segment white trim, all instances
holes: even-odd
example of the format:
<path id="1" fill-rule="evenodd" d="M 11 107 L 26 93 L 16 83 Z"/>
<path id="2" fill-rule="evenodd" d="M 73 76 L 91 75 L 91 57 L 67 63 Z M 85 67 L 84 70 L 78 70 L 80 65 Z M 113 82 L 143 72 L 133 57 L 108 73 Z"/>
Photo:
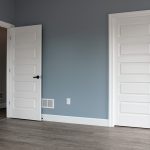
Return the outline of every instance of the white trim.
<path id="1" fill-rule="evenodd" d="M 6 81 L 7 79 L 6 88 L 7 86 L 6 98 L 7 112 L 7 117 L 10 117 L 11 115 L 11 109 L 9 103 L 9 102 L 11 99 L 11 94 L 10 96 L 11 90 L 12 90 L 10 84 L 11 86 L 11 79 L 10 81 L 11 77 L 11 74 L 9 72 L 10 64 L 11 66 L 10 60 L 11 56 L 9 50 L 10 45 L 8 44 L 9 42 L 8 43 L 9 37 L 8 31 L 7 33 L 7 68 L 6 73 L 7 77 Z M 14 27 L 14 25 L 12 25 L 12 24 L 1 21 L 0 22 L 0 27 L 2 27 L 8 29 Z"/>
<path id="2" fill-rule="evenodd" d="M 110 16 L 117 19 L 118 18 L 126 17 L 124 18 L 129 17 L 145 16 L 150 15 L 150 10 L 142 10 L 140 11 L 135 11 L 127 12 L 119 13 L 109 14 L 109 16 Z"/>
<path id="3" fill-rule="evenodd" d="M 14 25 L 12 25 L 12 24 L 1 21 L 0 22 L 0 27 L 9 28 L 14 27 Z"/>
<path id="4" fill-rule="evenodd" d="M 116 105 L 115 98 L 116 100 L 115 95 L 115 71 L 114 71 L 115 69 L 114 52 L 115 34 L 115 28 L 117 19 L 122 18 L 130 17 L 143 16 L 150 15 L 150 10 L 145 10 L 143 11 L 138 11 L 128 12 L 112 14 L 109 14 L 109 126 L 111 127 L 115 126 L 116 120 L 116 114 L 115 109 Z"/>
<path id="5" fill-rule="evenodd" d="M 12 72 L 14 65 L 13 67 L 14 54 L 14 50 L 12 46 L 13 44 L 13 40 L 11 40 L 11 29 L 12 27 L 8 29 L 7 32 L 7 117 L 10 118 L 12 117 L 12 107 L 13 91 L 13 72 Z"/>
<path id="6" fill-rule="evenodd" d="M 109 125 L 109 123 L 107 119 L 103 119 L 91 118 L 78 117 L 68 116 L 52 115 L 43 114 L 42 117 L 44 122 L 45 121 L 58 122 L 65 123 L 78 124 L 87 125 L 100 126 L 104 126 L 108 127 Z"/>
<path id="7" fill-rule="evenodd" d="M 114 120 L 113 122 L 114 116 L 114 109 L 113 111 L 114 105 L 113 107 L 114 99 L 113 101 L 114 94 L 113 87 L 114 83 L 113 85 L 114 81 L 113 83 L 114 79 L 113 79 L 114 77 L 114 71 L 113 73 L 114 67 L 114 58 L 113 60 L 114 56 L 113 58 L 114 54 L 113 54 L 114 52 L 113 47 L 114 43 L 113 38 L 114 40 L 113 35 L 113 19 L 112 15 L 109 15 L 109 126 L 112 126 L 113 128 L 114 124 Z"/>

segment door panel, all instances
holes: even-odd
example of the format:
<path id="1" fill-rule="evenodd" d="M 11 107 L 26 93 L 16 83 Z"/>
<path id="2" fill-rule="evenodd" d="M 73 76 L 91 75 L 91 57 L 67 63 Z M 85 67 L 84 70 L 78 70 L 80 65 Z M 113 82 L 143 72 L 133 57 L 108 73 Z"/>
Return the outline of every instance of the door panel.
<path id="1" fill-rule="evenodd" d="M 150 84 L 148 83 L 120 83 L 120 94 L 134 94 L 139 95 L 140 94 L 145 95 L 150 94 Z"/>
<path id="2" fill-rule="evenodd" d="M 150 72 L 150 64 L 148 63 L 121 63 L 121 74 L 149 74 Z"/>
<path id="3" fill-rule="evenodd" d="M 131 102 L 133 103 L 125 102 L 121 102 L 121 104 L 120 109 L 121 113 L 125 113 L 130 114 L 128 113 L 133 114 L 137 114 L 150 115 L 150 104 L 143 103 Z"/>
<path id="4" fill-rule="evenodd" d="M 30 26 L 13 28 L 9 29 L 9 30 L 11 37 L 11 47 L 13 47 L 13 52 L 14 56 L 12 61 L 13 63 L 13 70 L 12 68 L 13 76 L 13 98 L 11 106 L 12 110 L 12 118 L 28 119 L 35 120 L 41 120 L 41 78 L 39 79 L 32 78 L 37 75 L 41 76 L 41 60 L 42 52 L 41 54 L 42 36 L 42 26 L 40 25 L 36 25 L 34 26 Z"/>
<path id="5" fill-rule="evenodd" d="M 116 125 L 138 127 L 150 128 L 150 15 L 148 16 L 143 16 L 118 18 L 116 22 L 115 33 L 115 67 L 116 93 L 116 117 L 117 115 L 116 121 Z"/>
<path id="6" fill-rule="evenodd" d="M 128 44 L 122 44 L 120 48 L 120 54 L 123 55 L 133 55 L 131 54 L 136 55 L 134 54 L 139 55 L 143 54 L 144 56 L 144 54 L 149 55 L 150 53 L 150 45 L 147 43 L 142 43 L 144 44 L 140 43 L 142 44 L 136 43 L 131 44 L 127 43 Z"/>
<path id="7" fill-rule="evenodd" d="M 134 36 L 149 35 L 149 24 L 141 24 L 140 21 L 138 25 L 138 23 L 136 24 L 130 24 L 120 25 L 120 36 L 128 36 L 126 37 Z"/>

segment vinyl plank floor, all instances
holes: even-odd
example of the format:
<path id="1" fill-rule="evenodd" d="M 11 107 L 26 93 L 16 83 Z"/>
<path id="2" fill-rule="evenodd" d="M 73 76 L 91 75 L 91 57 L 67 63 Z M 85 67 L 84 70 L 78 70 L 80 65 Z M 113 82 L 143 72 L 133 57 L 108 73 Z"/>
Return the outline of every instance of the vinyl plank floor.
<path id="1" fill-rule="evenodd" d="M 79 125 L 48 122 L 40 122 L 23 120 L 11 119 L 4 119 L 0 121 L 0 150 L 150 150 L 150 130 L 148 129 L 129 128 L 121 127 L 110 128 L 104 127 L 99 127 Z"/>

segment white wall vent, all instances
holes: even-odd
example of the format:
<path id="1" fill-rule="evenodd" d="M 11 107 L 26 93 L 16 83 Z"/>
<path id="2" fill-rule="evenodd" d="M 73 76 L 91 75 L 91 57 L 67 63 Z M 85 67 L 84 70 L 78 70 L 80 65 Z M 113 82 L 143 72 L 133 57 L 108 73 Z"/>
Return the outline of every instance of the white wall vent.
<path id="1" fill-rule="evenodd" d="M 50 108 L 54 109 L 54 99 L 42 99 L 42 108 Z"/>

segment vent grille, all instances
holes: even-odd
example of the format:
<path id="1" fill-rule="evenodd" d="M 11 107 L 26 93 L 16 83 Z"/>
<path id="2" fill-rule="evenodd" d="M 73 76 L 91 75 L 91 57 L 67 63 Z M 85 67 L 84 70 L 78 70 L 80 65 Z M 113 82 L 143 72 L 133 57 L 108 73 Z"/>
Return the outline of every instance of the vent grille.
<path id="1" fill-rule="evenodd" d="M 43 99 L 42 102 L 42 108 L 50 108 L 54 109 L 54 99 Z"/>

